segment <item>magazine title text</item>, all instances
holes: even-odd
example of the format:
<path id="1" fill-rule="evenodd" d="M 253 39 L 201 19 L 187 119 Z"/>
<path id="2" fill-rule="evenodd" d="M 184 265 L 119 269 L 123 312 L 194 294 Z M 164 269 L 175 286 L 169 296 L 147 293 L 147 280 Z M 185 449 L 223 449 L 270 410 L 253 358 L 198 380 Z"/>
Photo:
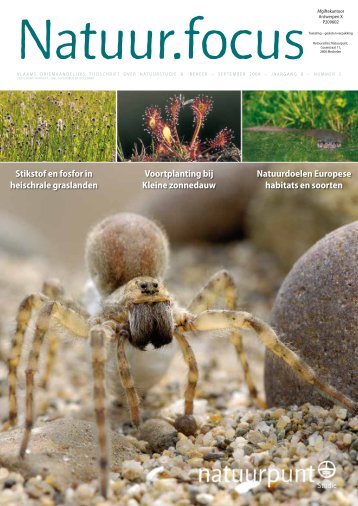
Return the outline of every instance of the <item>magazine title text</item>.
<path id="1" fill-rule="evenodd" d="M 283 58 L 294 60 L 301 58 L 304 52 L 302 44 L 299 42 L 303 32 L 296 29 L 289 30 L 282 33 L 279 29 L 265 32 L 261 30 L 240 29 L 231 34 L 227 34 L 217 29 L 203 30 L 204 16 L 195 16 L 190 19 L 186 28 L 181 35 L 181 52 L 175 50 L 174 46 L 178 33 L 174 30 L 161 30 L 157 33 L 147 29 L 146 34 L 132 30 L 127 31 L 120 30 L 115 34 L 97 28 L 90 22 L 84 23 L 83 29 L 78 32 L 68 29 L 59 30 L 53 28 L 53 24 L 50 18 L 41 23 L 34 24 L 28 19 L 21 20 L 21 59 L 29 58 L 34 50 L 46 60 L 53 58 L 63 60 L 81 58 L 88 60 L 94 60 L 98 58 L 109 60 L 119 60 L 130 58 L 137 60 L 146 59 L 171 59 L 178 60 L 182 58 L 193 59 L 200 54 L 211 60 L 217 60 L 229 54 L 240 60 L 255 58 L 266 60 Z M 183 47 L 183 37 L 185 41 Z"/>

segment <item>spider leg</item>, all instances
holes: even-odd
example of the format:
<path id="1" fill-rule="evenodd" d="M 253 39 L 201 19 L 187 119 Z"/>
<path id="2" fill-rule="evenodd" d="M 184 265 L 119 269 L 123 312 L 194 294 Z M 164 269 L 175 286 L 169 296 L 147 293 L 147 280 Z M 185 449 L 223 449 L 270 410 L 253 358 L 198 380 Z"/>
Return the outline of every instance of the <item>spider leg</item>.
<path id="1" fill-rule="evenodd" d="M 44 305 L 49 299 L 44 294 L 38 293 L 40 294 L 32 294 L 26 297 L 21 303 L 19 307 L 16 319 L 16 328 L 14 336 L 12 340 L 10 356 L 8 362 L 8 373 L 9 395 L 9 421 L 4 425 L 4 430 L 16 425 L 18 412 L 17 407 L 17 393 L 16 389 L 17 385 L 17 371 L 22 352 L 24 340 L 24 336 L 28 326 L 33 310 L 37 309 Z"/>
<path id="2" fill-rule="evenodd" d="M 105 403 L 106 396 L 105 385 L 105 366 L 107 357 L 106 346 L 106 342 L 111 340 L 117 335 L 118 325 L 115 321 L 107 321 L 102 324 L 93 326 L 90 331 L 90 340 L 92 351 L 92 364 L 94 387 L 94 400 L 96 421 L 98 432 L 100 479 L 100 489 L 103 497 L 107 499 L 108 489 L 109 462 L 108 455 L 108 448 L 109 446 L 107 438 Z M 124 350 L 124 344 L 126 331 L 119 332 L 118 347 L 118 363 L 119 371 L 123 385 L 126 391 L 132 419 L 134 425 L 139 426 L 140 422 L 139 409 L 139 399 L 136 393 L 128 362 Z"/>
<path id="3" fill-rule="evenodd" d="M 52 372 L 56 357 L 59 344 L 59 338 L 55 332 L 47 333 L 48 346 L 47 353 L 48 355 L 44 373 L 40 381 L 38 385 L 45 389 L 47 388 L 48 382 Z M 62 286 L 57 279 L 50 279 L 43 282 L 42 293 L 44 294 L 50 299 L 56 301 L 60 301 L 63 299 L 64 291 Z"/>
<path id="4" fill-rule="evenodd" d="M 51 300 L 60 302 L 62 306 L 65 306 L 80 314 L 86 319 L 90 316 L 84 309 L 68 297 L 64 298 L 64 290 L 58 279 L 50 279 L 45 281 L 43 285 L 42 292 Z M 47 359 L 45 369 L 42 377 L 39 382 L 39 386 L 45 389 L 47 388 L 49 379 L 51 376 L 56 358 L 60 339 L 55 330 L 49 330 L 47 333 L 47 340 L 48 344 L 47 349 Z"/>
<path id="5" fill-rule="evenodd" d="M 184 411 L 185 415 L 193 415 L 193 406 L 198 378 L 198 369 L 196 359 L 193 351 L 185 336 L 181 333 L 175 331 L 174 335 L 178 342 L 182 352 L 184 360 L 188 366 L 189 371 L 188 374 L 188 381 L 184 396 L 185 402 L 185 409 Z"/>
<path id="6" fill-rule="evenodd" d="M 237 301 L 238 297 L 236 284 L 232 276 L 226 270 L 221 270 L 212 276 L 207 283 L 194 298 L 188 307 L 188 309 L 191 313 L 198 314 L 213 307 L 222 294 L 226 305 L 229 310 L 236 310 L 238 306 Z M 231 340 L 235 348 L 237 355 L 242 367 L 245 381 L 252 399 L 259 407 L 265 409 L 267 406 L 265 402 L 259 395 L 256 387 L 253 381 L 249 365 L 243 345 L 242 335 L 238 329 L 234 329 L 230 334 Z"/>
<path id="7" fill-rule="evenodd" d="M 261 398 L 255 385 L 252 378 L 246 354 L 243 347 L 242 336 L 240 332 L 231 332 L 231 340 L 235 348 L 237 355 L 242 367 L 246 384 L 248 388 L 250 394 L 257 406 L 262 409 L 266 409 L 267 405 L 265 401 Z"/>
<path id="8" fill-rule="evenodd" d="M 200 330 L 198 331 L 221 329 L 230 329 L 234 328 L 253 329 L 266 347 L 290 366 L 302 379 L 318 388 L 322 394 L 334 401 L 345 406 L 355 414 L 358 410 L 358 403 L 340 392 L 332 386 L 321 380 L 313 369 L 293 351 L 282 342 L 271 327 L 266 323 L 247 312 L 220 310 L 210 310 L 200 314 L 193 320 L 188 319 L 184 330 Z"/>
<path id="9" fill-rule="evenodd" d="M 26 413 L 25 430 L 20 449 L 20 456 L 24 457 L 29 441 L 34 419 L 34 405 L 33 401 L 34 377 L 38 369 L 39 355 L 45 336 L 50 326 L 52 319 L 56 319 L 63 327 L 80 337 L 88 338 L 88 327 L 86 321 L 83 316 L 63 306 L 59 302 L 53 301 L 49 301 L 40 309 L 36 324 L 34 336 L 29 356 L 28 365 L 26 371 Z"/>
<path id="10" fill-rule="evenodd" d="M 238 296 L 235 282 L 232 276 L 226 270 L 221 270 L 213 275 L 202 289 L 198 293 L 191 302 L 188 307 L 189 312 L 197 314 L 202 312 L 214 306 L 222 294 L 229 309 L 236 309 Z"/>
<path id="11" fill-rule="evenodd" d="M 48 342 L 47 356 L 47 360 L 44 372 L 42 377 L 39 382 L 39 386 L 47 390 L 49 379 L 53 370 L 54 365 L 56 358 L 59 345 L 59 339 L 57 334 L 53 332 L 48 332 L 47 338 Z"/>
<path id="12" fill-rule="evenodd" d="M 134 381 L 131 372 L 130 367 L 125 351 L 125 345 L 127 333 L 126 331 L 122 330 L 119 334 L 118 344 L 117 348 L 118 368 L 121 379 L 122 384 L 124 389 L 125 389 L 132 422 L 137 428 L 140 424 L 140 413 L 139 409 L 140 401 L 134 385 Z"/>
<path id="13" fill-rule="evenodd" d="M 108 470 L 109 466 L 108 459 L 108 447 L 106 425 L 105 400 L 106 396 L 105 391 L 105 373 L 106 351 L 105 341 L 108 339 L 108 329 L 103 325 L 96 325 L 90 329 L 90 340 L 92 351 L 92 364 L 94 387 L 94 400 L 96 421 L 98 432 L 99 456 L 100 478 L 100 487 L 102 495 L 106 498 L 108 486 Z"/>

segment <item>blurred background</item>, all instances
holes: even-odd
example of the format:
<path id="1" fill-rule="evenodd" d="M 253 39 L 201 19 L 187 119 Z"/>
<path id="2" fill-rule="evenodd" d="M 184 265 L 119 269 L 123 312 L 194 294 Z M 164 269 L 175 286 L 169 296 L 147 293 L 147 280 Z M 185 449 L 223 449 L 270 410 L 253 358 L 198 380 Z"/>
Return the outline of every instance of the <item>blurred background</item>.
<path id="1" fill-rule="evenodd" d="M 312 244 L 327 232 L 358 218 L 358 166 L 353 164 L 312 164 L 308 165 L 266 164 L 225 164 L 218 167 L 214 165 L 195 164 L 195 170 L 214 169 L 216 190 L 142 190 L 142 182 L 146 181 L 145 170 L 149 168 L 154 171 L 177 170 L 186 170 L 189 165 L 160 163 L 140 164 L 42 164 L 3 164 L 0 171 L 0 249 L 15 254 L 39 254 L 54 262 L 73 268 L 83 270 L 84 243 L 88 229 L 109 214 L 124 211 L 140 212 L 162 223 L 172 243 L 203 242 L 224 242 L 249 238 L 261 249 L 271 253 L 286 272 L 297 258 Z M 352 171 L 352 178 L 343 180 L 343 190 L 313 190 L 309 191 L 291 190 L 264 190 L 265 180 L 256 178 L 256 169 L 273 170 L 302 169 L 318 170 Z M 98 190 L 64 190 L 56 192 L 52 190 L 9 190 L 10 180 L 17 182 L 14 172 L 25 168 L 29 170 L 72 170 L 89 170 L 93 172 L 93 182 L 98 182 Z M 152 178 L 151 181 L 164 182 L 161 178 Z"/>

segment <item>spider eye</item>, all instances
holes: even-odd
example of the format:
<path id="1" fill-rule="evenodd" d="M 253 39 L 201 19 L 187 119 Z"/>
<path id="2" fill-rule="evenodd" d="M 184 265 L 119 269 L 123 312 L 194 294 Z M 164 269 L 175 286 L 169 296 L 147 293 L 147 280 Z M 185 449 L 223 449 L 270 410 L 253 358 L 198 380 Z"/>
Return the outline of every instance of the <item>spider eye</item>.
<path id="1" fill-rule="evenodd" d="M 140 286 L 142 289 L 146 289 L 148 286 L 149 285 L 145 282 L 144 282 L 140 284 Z"/>
<path id="2" fill-rule="evenodd" d="M 158 283 L 157 282 L 153 282 L 153 286 L 154 288 L 158 288 Z"/>

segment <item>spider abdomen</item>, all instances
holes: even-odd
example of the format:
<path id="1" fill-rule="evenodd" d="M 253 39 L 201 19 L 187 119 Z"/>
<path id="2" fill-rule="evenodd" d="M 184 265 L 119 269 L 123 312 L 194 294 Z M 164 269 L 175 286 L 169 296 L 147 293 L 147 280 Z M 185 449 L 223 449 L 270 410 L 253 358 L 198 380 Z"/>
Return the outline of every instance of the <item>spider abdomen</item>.
<path id="1" fill-rule="evenodd" d="M 92 279 L 97 289 L 101 294 L 106 296 L 135 277 L 142 276 L 163 277 L 167 268 L 169 259 L 169 249 L 167 237 L 160 227 L 152 221 L 142 216 L 132 213 L 118 213 L 103 220 L 94 227 L 88 235 L 86 246 L 86 262 Z"/>

